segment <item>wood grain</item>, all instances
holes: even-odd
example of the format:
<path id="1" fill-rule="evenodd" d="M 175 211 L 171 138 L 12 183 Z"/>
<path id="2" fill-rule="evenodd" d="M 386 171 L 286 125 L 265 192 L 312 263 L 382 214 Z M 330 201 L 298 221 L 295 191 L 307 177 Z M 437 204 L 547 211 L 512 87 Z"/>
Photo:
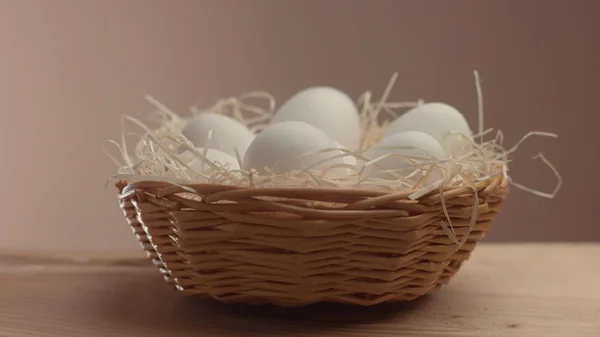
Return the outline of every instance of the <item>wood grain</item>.
<path id="1" fill-rule="evenodd" d="M 213 337 L 288 336 L 390 337 L 395 336 L 509 336 L 555 336 L 559 337 L 600 336 L 600 244 L 571 245 L 567 244 L 487 244 L 479 247 L 450 285 L 418 301 L 383 305 L 367 308 L 332 305 L 318 305 L 297 309 L 222 305 L 211 301 L 203 301 L 180 295 L 163 284 L 160 276 L 154 268 L 135 260 L 136 254 L 123 255 L 125 263 L 115 264 L 119 259 L 114 255 L 95 255 L 91 260 L 69 259 L 80 255 L 56 255 L 38 254 L 36 258 L 22 257 L 0 258 L 0 337 L 40 336 L 63 337 L 78 336 L 102 337 L 123 336 L 145 337 L 164 336 L 209 336 Z"/>

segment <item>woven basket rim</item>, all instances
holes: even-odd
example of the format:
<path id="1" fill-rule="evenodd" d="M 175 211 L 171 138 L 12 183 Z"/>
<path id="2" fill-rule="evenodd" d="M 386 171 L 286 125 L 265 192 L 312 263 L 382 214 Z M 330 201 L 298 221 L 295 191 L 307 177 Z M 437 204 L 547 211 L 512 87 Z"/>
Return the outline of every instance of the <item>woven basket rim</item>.
<path id="1" fill-rule="evenodd" d="M 400 198 L 409 196 L 419 190 L 402 188 L 383 190 L 378 190 L 371 188 L 327 187 L 258 187 L 217 184 L 195 183 L 183 183 L 179 184 L 165 181 L 147 180 L 118 180 L 115 185 L 118 187 L 122 194 L 130 193 L 136 189 L 159 188 L 166 188 L 179 189 L 183 192 L 191 192 L 185 189 L 190 189 L 195 191 L 212 192 L 226 192 L 230 191 L 237 192 L 243 191 L 262 196 L 268 195 L 286 197 L 286 193 L 303 194 L 323 193 L 337 195 L 353 195 L 365 197 L 375 197 L 393 194 Z M 470 191 L 483 189 L 491 185 L 497 186 L 501 185 L 505 185 L 509 182 L 504 175 L 499 175 L 475 182 L 472 187 L 466 184 L 454 185 L 444 185 L 441 190 L 443 192 L 447 192 L 459 190 Z M 440 189 L 438 188 L 423 195 L 423 197 L 439 193 Z M 170 189 L 169 193 L 174 193 Z"/>
<path id="2" fill-rule="evenodd" d="M 381 191 L 377 192 L 347 189 L 267 188 L 247 188 L 236 186 L 208 184 L 191 184 L 186 187 L 194 188 L 192 192 L 179 185 L 175 185 L 167 182 L 144 181 L 127 183 L 123 181 L 116 184 L 120 192 L 120 199 L 124 200 L 142 190 L 151 191 L 157 203 L 168 208 L 176 207 L 177 201 L 161 202 L 162 197 L 182 193 L 189 193 L 199 196 L 201 200 L 193 200 L 189 197 L 180 195 L 179 199 L 186 199 L 197 207 L 203 208 L 208 204 L 214 204 L 222 202 L 235 202 L 228 205 L 228 209 L 244 209 L 257 207 L 267 212 L 276 212 L 293 213 L 312 218 L 337 219 L 359 217 L 372 217 L 409 216 L 408 206 L 414 211 L 425 212 L 431 207 L 444 206 L 447 201 L 457 197 L 466 196 L 471 196 L 470 206 L 475 206 L 479 198 L 491 194 L 504 196 L 508 194 L 508 182 L 502 175 L 480 182 L 471 187 L 461 186 L 449 187 L 441 191 L 437 189 L 414 200 L 409 198 L 410 192 L 404 191 L 396 193 Z M 345 206 L 339 208 L 340 203 Z M 384 209 L 378 208 L 385 205 Z"/>

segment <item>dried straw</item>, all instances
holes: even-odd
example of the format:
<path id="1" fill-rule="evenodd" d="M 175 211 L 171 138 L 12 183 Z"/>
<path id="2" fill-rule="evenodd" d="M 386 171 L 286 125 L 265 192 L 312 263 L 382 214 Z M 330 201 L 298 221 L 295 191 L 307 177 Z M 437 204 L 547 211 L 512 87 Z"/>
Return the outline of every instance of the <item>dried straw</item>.
<path id="1" fill-rule="evenodd" d="M 356 166 L 341 165 L 351 169 L 351 174 L 341 175 L 339 170 L 332 170 L 340 165 L 331 165 L 319 171 L 312 170 L 314 166 L 322 166 L 323 162 L 319 162 L 310 167 L 281 175 L 268 175 L 260 176 L 253 172 L 217 167 L 202 154 L 197 152 L 189 141 L 181 135 L 181 129 L 189 119 L 181 117 L 152 97 L 146 96 L 147 100 L 157 108 L 152 118 L 159 126 L 153 130 L 133 117 L 126 116 L 122 118 L 122 138 L 120 144 L 114 141 L 107 141 L 105 145 L 112 145 L 118 148 L 124 163 L 104 148 L 105 152 L 119 168 L 118 173 L 111 179 L 123 179 L 163 181 L 177 184 L 194 182 L 189 175 L 190 166 L 177 157 L 182 149 L 187 149 L 197 157 L 190 160 L 202 160 L 210 174 L 195 172 L 207 183 L 226 183 L 233 186 L 249 187 L 313 187 L 322 186 L 358 189 L 395 191 L 399 189 L 415 189 L 415 196 L 426 194 L 440 185 L 449 186 L 462 186 L 488 179 L 501 173 L 514 186 L 540 196 L 551 198 L 555 196 L 562 182 L 560 175 L 550 162 L 541 153 L 533 157 L 543 161 L 553 172 L 558 180 L 554 192 L 541 192 L 513 181 L 507 176 L 509 158 L 528 138 L 536 136 L 557 138 L 557 134 L 535 131 L 530 132 L 507 151 L 503 146 L 503 134 L 499 130 L 492 138 L 493 129 L 484 129 L 484 115 L 482 95 L 478 73 L 474 72 L 478 101 L 478 133 L 472 137 L 458 135 L 458 141 L 470 149 L 441 162 L 428 156 L 405 156 L 401 152 L 405 147 L 389 148 L 398 151 L 372 160 L 363 157 L 364 150 L 376 143 L 383 134 L 388 123 L 381 113 L 385 112 L 392 117 L 396 117 L 399 110 L 413 107 L 423 104 L 422 100 L 411 102 L 387 102 L 389 95 L 397 78 L 397 74 L 393 75 L 381 99 L 373 102 L 371 92 L 367 91 L 358 98 L 363 132 L 361 136 L 361 151 L 342 150 L 343 154 L 338 154 L 340 149 L 325 149 L 318 152 L 333 153 L 329 160 L 342 156 L 352 156 L 358 161 Z M 205 109 L 195 106 L 191 108 L 192 115 L 207 112 L 226 114 L 247 125 L 257 133 L 269 124 L 276 107 L 275 100 L 270 94 L 262 92 L 252 92 L 236 98 L 226 98 Z M 393 170 L 387 170 L 398 177 L 396 181 L 371 177 L 361 178 L 364 168 L 378 163 L 389 156 L 401 156 L 415 163 L 415 172 L 403 176 Z M 125 130 L 128 122 L 140 128 L 144 133 L 138 136 L 138 142 L 133 154 L 128 153 L 127 135 L 133 134 Z M 422 183 L 430 172 L 433 164 L 446 174 L 444 179 L 431 186 L 423 186 Z M 413 176 L 422 176 L 417 183 L 413 183 Z"/>

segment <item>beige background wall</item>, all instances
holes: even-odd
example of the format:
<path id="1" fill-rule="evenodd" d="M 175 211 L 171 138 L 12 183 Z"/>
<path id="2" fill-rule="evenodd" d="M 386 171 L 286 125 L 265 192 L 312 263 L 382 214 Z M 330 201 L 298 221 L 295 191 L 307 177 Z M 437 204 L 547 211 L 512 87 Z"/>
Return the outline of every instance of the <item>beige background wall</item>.
<path id="1" fill-rule="evenodd" d="M 552 189 L 553 178 L 540 163 L 528 161 L 530 156 L 543 149 L 565 177 L 564 188 L 555 200 L 546 200 L 515 190 L 489 238 L 495 240 L 600 240 L 600 223 L 596 220 L 600 161 L 596 154 L 600 140 L 598 103 L 600 66 L 600 2 L 592 0 L 500 1 L 384 1 L 325 1 L 49 0 L 0 0 L 0 120 L 2 193 L 0 197 L 0 248 L 125 249 L 137 247 L 117 207 L 113 188 L 103 191 L 104 179 L 113 173 L 114 167 L 99 150 L 104 139 L 118 137 L 120 114 L 130 114 L 143 118 L 151 109 L 142 98 L 148 92 L 183 114 L 190 104 L 257 89 L 266 89 L 283 99 L 302 87 L 318 84 L 328 84 L 340 87 L 355 96 L 368 88 L 380 93 L 394 70 L 401 74 L 392 98 L 442 100 L 457 106 L 475 124 L 476 103 L 471 71 L 478 68 L 483 79 L 488 126 L 503 130 L 510 145 L 531 129 L 558 132 L 559 140 L 535 140 L 524 146 L 513 167 L 512 178 L 539 188 Z"/>

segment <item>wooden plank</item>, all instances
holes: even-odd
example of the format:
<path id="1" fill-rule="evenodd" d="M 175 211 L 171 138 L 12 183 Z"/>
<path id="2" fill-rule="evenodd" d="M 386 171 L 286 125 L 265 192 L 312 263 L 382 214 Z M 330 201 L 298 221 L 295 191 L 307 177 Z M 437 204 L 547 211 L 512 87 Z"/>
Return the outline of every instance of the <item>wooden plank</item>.
<path id="1" fill-rule="evenodd" d="M 484 336 L 488 337 L 535 336 L 579 337 L 600 336 L 600 244 L 488 244 L 481 245 L 450 285 L 420 300 L 407 303 L 386 304 L 369 308 L 328 305 L 318 305 L 296 309 L 227 305 L 181 296 L 164 285 L 158 271 L 144 263 L 131 263 L 136 254 L 127 255 L 129 263 L 115 264 L 115 255 L 95 254 L 90 261 L 77 259 L 78 265 L 68 262 L 69 253 L 40 260 L 45 254 L 38 254 L 37 258 L 0 259 L 0 337 L 38 336 L 65 337 L 74 336 L 105 337 L 204 336 L 219 337 L 242 336 L 307 336 L 373 337 L 412 336 Z"/>

